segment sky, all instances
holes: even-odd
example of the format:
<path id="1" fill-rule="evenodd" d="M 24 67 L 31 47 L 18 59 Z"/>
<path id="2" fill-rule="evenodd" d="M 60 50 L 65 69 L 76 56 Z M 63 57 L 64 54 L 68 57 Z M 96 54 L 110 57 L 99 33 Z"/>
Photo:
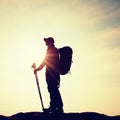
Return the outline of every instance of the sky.
<path id="1" fill-rule="evenodd" d="M 60 90 L 61 94 L 64 104 L 64 112 L 97 112 L 109 115 L 120 115 L 120 76 L 119 72 L 120 66 L 120 0 L 51 0 L 0 0 L 0 115 L 11 115 L 20 112 L 42 111 L 36 84 L 35 77 L 31 68 L 32 63 L 36 62 L 37 66 L 41 63 L 45 55 L 46 47 L 42 38 L 52 36 L 55 40 L 55 45 L 59 48 L 65 46 L 71 46 L 73 50 L 73 62 L 71 68 L 71 74 L 61 76 L 61 83 Z M 40 70 L 38 74 L 43 100 L 44 106 L 49 108 L 49 95 L 46 84 L 45 79 L 45 67 L 41 72 Z"/>

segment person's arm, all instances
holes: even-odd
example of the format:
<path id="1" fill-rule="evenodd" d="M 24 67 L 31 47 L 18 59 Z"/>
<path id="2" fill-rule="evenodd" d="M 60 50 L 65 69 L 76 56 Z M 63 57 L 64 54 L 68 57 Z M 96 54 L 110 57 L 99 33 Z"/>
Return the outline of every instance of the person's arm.
<path id="1" fill-rule="evenodd" d="M 38 68 L 34 69 L 34 73 L 36 74 L 38 70 L 39 72 L 45 65 L 45 63 L 43 61 Z"/>

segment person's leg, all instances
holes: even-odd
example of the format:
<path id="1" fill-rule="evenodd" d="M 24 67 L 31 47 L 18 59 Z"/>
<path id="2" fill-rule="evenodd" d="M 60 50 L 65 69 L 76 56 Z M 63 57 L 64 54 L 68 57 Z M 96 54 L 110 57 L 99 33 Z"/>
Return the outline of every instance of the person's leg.
<path id="1" fill-rule="evenodd" d="M 54 110 L 56 110 L 56 109 L 61 112 L 63 112 L 63 104 L 61 96 L 58 88 L 55 89 L 51 91 L 50 92 L 50 108 Z"/>
<path id="2" fill-rule="evenodd" d="M 49 109 L 54 111 L 54 110 L 58 109 L 62 111 L 63 111 L 62 107 L 63 109 L 63 104 L 61 96 L 58 87 L 59 89 L 59 83 L 61 82 L 55 81 L 57 80 L 52 77 L 51 79 L 51 76 L 47 76 L 46 78 L 48 89 L 48 91 L 50 95 L 50 108 Z"/>

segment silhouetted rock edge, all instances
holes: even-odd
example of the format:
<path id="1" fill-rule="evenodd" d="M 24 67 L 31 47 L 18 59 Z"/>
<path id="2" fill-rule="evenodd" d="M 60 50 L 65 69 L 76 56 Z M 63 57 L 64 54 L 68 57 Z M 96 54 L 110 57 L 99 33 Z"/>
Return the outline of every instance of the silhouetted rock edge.
<path id="1" fill-rule="evenodd" d="M 110 116 L 103 114 L 92 112 L 75 113 L 65 113 L 61 115 L 51 115 L 45 114 L 41 112 L 27 112 L 25 113 L 21 112 L 10 116 L 6 116 L 0 115 L 0 120 L 120 120 L 120 115 L 116 116 Z"/>

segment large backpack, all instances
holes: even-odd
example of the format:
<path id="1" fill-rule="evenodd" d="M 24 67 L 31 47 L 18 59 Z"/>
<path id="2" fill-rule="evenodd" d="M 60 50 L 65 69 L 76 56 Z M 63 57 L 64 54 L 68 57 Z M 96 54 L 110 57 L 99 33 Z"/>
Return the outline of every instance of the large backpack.
<path id="1" fill-rule="evenodd" d="M 60 74 L 63 75 L 67 74 L 70 70 L 71 65 L 72 61 L 72 57 L 73 51 L 71 47 L 67 46 L 63 47 L 58 49 L 59 53 L 59 59 L 60 67 L 59 65 L 60 69 L 59 67 L 60 71 Z"/>

